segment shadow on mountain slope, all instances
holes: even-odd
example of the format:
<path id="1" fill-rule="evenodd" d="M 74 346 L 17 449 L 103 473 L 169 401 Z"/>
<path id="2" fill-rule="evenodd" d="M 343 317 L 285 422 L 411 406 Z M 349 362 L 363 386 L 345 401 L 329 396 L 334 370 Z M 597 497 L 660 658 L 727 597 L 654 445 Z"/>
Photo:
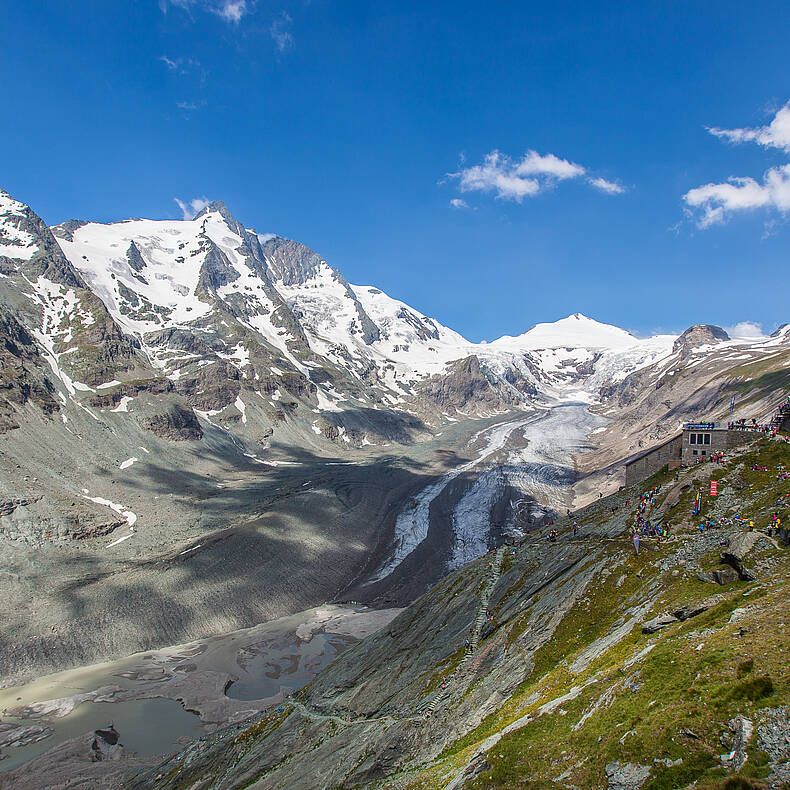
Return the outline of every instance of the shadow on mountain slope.
<path id="1" fill-rule="evenodd" d="M 224 451 L 197 446 L 190 452 L 203 463 L 215 452 L 216 470 L 227 469 L 229 478 L 220 483 L 190 468 L 172 468 L 156 462 L 134 464 L 134 474 L 124 477 L 124 486 L 157 503 L 158 521 L 140 525 L 118 554 L 104 540 L 63 556 L 54 546 L 44 550 L 34 568 L 27 568 L 40 582 L 33 607 L 37 610 L 33 625 L 21 612 L 6 622 L 0 642 L 0 666 L 7 681 L 247 626 L 311 607 L 337 596 L 360 575 L 371 556 L 378 560 L 387 546 L 387 531 L 403 501 L 434 479 L 423 462 L 391 456 L 350 463 L 341 458 L 321 458 L 304 449 L 287 448 L 293 466 L 231 465 Z M 168 524 L 168 514 L 181 499 L 197 506 L 193 524 L 177 528 Z M 429 571 L 414 580 L 420 592 L 434 579 Z M 457 461 L 454 455 L 445 455 L 443 462 Z"/>

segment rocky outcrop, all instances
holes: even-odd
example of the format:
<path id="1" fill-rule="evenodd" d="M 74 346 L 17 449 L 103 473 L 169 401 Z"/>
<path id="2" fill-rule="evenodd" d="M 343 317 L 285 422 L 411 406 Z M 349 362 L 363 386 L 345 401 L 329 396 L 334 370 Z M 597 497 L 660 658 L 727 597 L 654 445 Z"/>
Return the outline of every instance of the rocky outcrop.
<path id="1" fill-rule="evenodd" d="M 469 409 L 502 411 L 517 404 L 520 400 L 507 388 L 497 386 L 496 377 L 486 373 L 477 356 L 471 356 L 449 364 L 444 374 L 431 377 L 415 387 L 418 397 L 433 402 L 442 412 Z"/>
<path id="2" fill-rule="evenodd" d="M 241 374 L 237 367 L 227 362 L 217 361 L 210 364 L 199 367 L 190 374 L 180 377 L 175 384 L 176 391 L 192 406 L 203 411 L 214 411 L 222 409 L 234 401 L 240 392 L 241 384 Z"/>
<path id="3" fill-rule="evenodd" d="M 13 314 L 0 304 L 0 434 L 19 427 L 18 409 L 30 401 L 40 410 L 44 417 L 48 417 L 59 410 L 55 389 L 49 377 L 51 373 L 46 365 L 32 336 Z"/>
<path id="4" fill-rule="evenodd" d="M 118 760 L 122 758 L 123 754 L 123 746 L 120 742 L 120 735 L 113 725 L 106 729 L 98 729 L 94 731 L 94 738 L 91 747 L 91 759 L 95 762 L 114 760 Z"/>
<path id="5" fill-rule="evenodd" d="M 604 767 L 608 784 L 607 790 L 639 790 L 647 781 L 650 777 L 651 773 L 650 767 L 631 762 L 627 763 L 613 762 Z"/>
<path id="6" fill-rule="evenodd" d="M 150 378 L 129 380 L 112 387 L 103 389 L 90 397 L 88 401 L 90 405 L 102 409 L 111 409 L 117 407 L 124 398 L 133 398 L 143 393 L 156 396 L 174 392 L 173 382 L 168 379 L 156 377 Z"/>
<path id="7" fill-rule="evenodd" d="M 726 551 L 722 553 L 721 560 L 731 566 L 741 580 L 747 581 L 755 579 L 755 572 L 745 565 L 744 561 L 747 556 L 762 540 L 766 540 L 765 536 L 757 532 L 742 532 L 731 539 Z"/>
<path id="8" fill-rule="evenodd" d="M 126 257 L 129 264 L 132 269 L 139 274 L 144 269 L 146 264 L 138 247 L 134 241 L 131 241 L 126 253 Z"/>
<path id="9" fill-rule="evenodd" d="M 279 237 L 275 237 L 266 241 L 262 246 L 266 262 L 275 279 L 280 281 L 286 286 L 303 283 L 314 276 L 323 260 L 317 253 L 301 243 Z"/>
<path id="10" fill-rule="evenodd" d="M 698 577 L 700 581 L 725 585 L 739 580 L 740 576 L 737 571 L 730 567 L 715 569 L 714 571 L 698 573 Z"/>
<path id="11" fill-rule="evenodd" d="M 643 622 L 641 628 L 642 632 L 646 634 L 652 634 L 656 633 L 660 630 L 665 628 L 678 622 L 678 618 L 670 614 L 662 614 Z"/>
<path id="12" fill-rule="evenodd" d="M 324 259 L 303 244 L 278 237 L 274 237 L 266 241 L 262 246 L 262 254 L 273 279 L 287 286 L 304 283 L 317 275 L 322 264 L 330 269 L 332 278 L 344 288 L 347 297 L 353 305 L 357 314 L 358 330 L 364 342 L 369 345 L 381 338 L 381 332 L 379 328 L 366 312 L 342 274 L 328 265 Z"/>
<path id="13" fill-rule="evenodd" d="M 209 300 L 215 295 L 218 289 L 238 279 L 240 275 L 230 263 L 226 255 L 210 240 L 206 239 L 204 243 L 207 250 L 200 272 L 197 290 L 198 297 Z"/>
<path id="14" fill-rule="evenodd" d="M 703 346 L 715 345 L 731 339 L 726 331 L 720 327 L 713 325 L 694 325 L 683 332 L 676 340 L 673 347 L 673 352 L 678 353 L 683 357 L 687 357 L 696 348 Z"/>
<path id="15" fill-rule="evenodd" d="M 70 241 L 73 241 L 73 235 L 75 231 L 87 224 L 87 221 L 81 220 L 71 219 L 51 228 L 54 236 Z"/>
<path id="16" fill-rule="evenodd" d="M 723 599 L 721 595 L 715 595 L 704 599 L 691 603 L 677 609 L 670 613 L 665 613 L 657 616 L 643 623 L 641 629 L 644 634 L 653 634 L 675 623 L 687 620 L 700 614 L 720 603 Z"/>
<path id="17" fill-rule="evenodd" d="M 732 771 L 738 771 L 744 766 L 748 759 L 748 755 L 746 749 L 751 740 L 754 728 L 752 720 L 742 715 L 738 715 L 728 722 L 728 728 L 722 736 L 720 741 L 732 751 L 719 757 L 723 766 Z"/>
<path id="18" fill-rule="evenodd" d="M 145 428 L 160 437 L 172 441 L 193 441 L 202 439 L 203 432 L 199 422 L 193 410 L 174 403 L 164 411 L 147 418 L 142 422 Z"/>
<path id="19" fill-rule="evenodd" d="M 790 710 L 786 705 L 759 711 L 759 722 L 756 728 L 759 747 L 768 755 L 772 785 L 780 788 L 790 781 Z"/>

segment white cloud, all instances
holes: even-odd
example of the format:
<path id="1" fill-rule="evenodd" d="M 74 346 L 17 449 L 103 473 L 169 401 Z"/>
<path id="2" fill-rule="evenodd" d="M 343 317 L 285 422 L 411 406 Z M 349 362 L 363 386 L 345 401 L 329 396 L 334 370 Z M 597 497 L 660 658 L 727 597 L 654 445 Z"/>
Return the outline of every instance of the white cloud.
<path id="1" fill-rule="evenodd" d="M 764 208 L 773 209 L 783 214 L 790 212 L 790 163 L 769 168 L 764 174 L 761 182 L 752 177 L 729 177 L 726 182 L 706 184 L 689 190 L 682 198 L 689 210 L 699 210 L 697 225 L 702 229 L 725 221 L 734 213 Z M 737 143 L 746 142 L 755 142 L 762 146 L 778 148 L 790 153 L 790 101 L 776 113 L 770 124 L 761 127 L 728 129 L 710 128 L 709 132 L 717 137 Z"/>
<path id="2" fill-rule="evenodd" d="M 249 13 L 254 2 L 248 4 L 248 0 L 160 0 L 160 8 L 165 14 L 170 5 L 190 11 L 194 8 L 198 8 L 216 15 L 228 23 L 237 24 L 245 14 Z"/>
<path id="3" fill-rule="evenodd" d="M 185 101 L 187 100 L 177 102 L 176 106 L 181 110 L 187 112 L 191 112 L 206 106 L 207 103 L 205 99 L 201 99 L 201 100 L 197 102 L 191 101 Z"/>
<path id="4" fill-rule="evenodd" d="M 711 134 L 735 143 L 748 142 L 754 142 L 767 147 L 780 148 L 790 153 L 790 101 L 778 111 L 771 122 L 767 126 L 748 128 L 723 129 L 716 127 L 707 129 Z"/>
<path id="5" fill-rule="evenodd" d="M 247 5 L 246 0 L 225 0 L 221 2 L 214 11 L 216 13 L 227 22 L 238 23 L 247 11 Z"/>
<path id="6" fill-rule="evenodd" d="M 461 192 L 477 191 L 487 193 L 494 193 L 498 199 L 513 200 L 520 203 L 526 197 L 532 197 L 561 181 L 581 178 L 587 174 L 586 168 L 581 165 L 559 157 L 551 153 L 542 155 L 531 149 L 519 160 L 513 160 L 496 149 L 485 156 L 482 163 L 465 168 L 447 176 L 458 180 L 458 187 Z M 624 191 L 619 185 L 597 178 L 588 178 L 589 182 L 596 187 L 613 193 Z"/>
<path id="7" fill-rule="evenodd" d="M 200 67 L 200 63 L 197 59 L 189 57 L 187 58 L 181 57 L 171 58 L 166 55 L 159 56 L 159 58 L 167 67 L 171 71 L 181 74 L 185 74 L 189 69 L 196 69 Z"/>
<path id="8" fill-rule="evenodd" d="M 730 327 L 725 327 L 725 330 L 732 339 L 757 339 L 765 337 L 761 324 L 756 322 L 748 321 L 742 321 Z"/>
<path id="9" fill-rule="evenodd" d="M 589 178 L 588 183 L 597 189 L 608 194 L 621 194 L 625 192 L 625 188 L 618 183 L 609 181 L 601 177 L 596 177 L 594 178 Z"/>
<path id="10" fill-rule="evenodd" d="M 283 52 L 294 45 L 294 38 L 291 32 L 287 29 L 293 20 L 284 10 L 279 17 L 272 22 L 270 29 L 270 34 L 278 50 Z"/>
<path id="11" fill-rule="evenodd" d="M 683 197 L 684 202 L 692 209 L 698 209 L 702 212 L 697 221 L 698 227 L 705 228 L 725 221 L 732 213 L 764 208 L 774 208 L 782 213 L 790 212 L 790 164 L 771 168 L 764 174 L 762 183 L 750 177 L 732 177 L 725 183 L 710 183 L 690 190 Z"/>
<path id="12" fill-rule="evenodd" d="M 191 220 L 204 208 L 209 205 L 209 200 L 205 197 L 200 198 L 195 198 L 186 202 L 183 201 L 178 198 L 174 198 L 174 200 L 177 204 L 182 212 L 184 220 Z"/>
<path id="13" fill-rule="evenodd" d="M 454 198 L 450 200 L 450 204 L 453 208 L 458 209 L 469 209 L 470 207 L 468 203 L 464 200 L 460 198 Z"/>
<path id="14" fill-rule="evenodd" d="M 585 174 L 585 168 L 579 165 L 560 158 L 552 154 L 541 155 L 531 149 L 516 166 L 516 172 L 519 176 L 542 175 L 555 178 L 559 180 L 578 177 Z"/>

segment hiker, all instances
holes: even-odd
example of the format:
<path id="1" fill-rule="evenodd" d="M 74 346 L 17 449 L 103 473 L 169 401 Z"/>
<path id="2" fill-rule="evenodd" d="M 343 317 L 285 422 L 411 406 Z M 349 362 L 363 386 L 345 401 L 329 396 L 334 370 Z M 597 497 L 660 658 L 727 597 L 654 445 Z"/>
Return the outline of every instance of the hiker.
<path id="1" fill-rule="evenodd" d="M 638 532 L 635 532 L 633 538 L 633 542 L 636 554 L 637 555 L 639 554 L 640 546 L 640 540 Z"/>

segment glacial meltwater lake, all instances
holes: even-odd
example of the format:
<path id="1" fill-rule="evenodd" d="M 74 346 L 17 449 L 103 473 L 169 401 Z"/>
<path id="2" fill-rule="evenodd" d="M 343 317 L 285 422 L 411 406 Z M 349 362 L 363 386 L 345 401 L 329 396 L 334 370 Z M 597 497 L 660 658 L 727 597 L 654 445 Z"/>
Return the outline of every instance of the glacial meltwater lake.
<path id="1" fill-rule="evenodd" d="M 0 771 L 8 771 L 25 763 L 65 741 L 113 724 L 120 734 L 120 741 L 124 746 L 142 757 L 171 753 L 181 748 L 179 741 L 183 738 L 197 738 L 206 733 L 198 717 L 186 711 L 180 703 L 170 699 L 153 698 L 110 703 L 98 702 L 85 702 L 78 706 L 71 714 L 46 725 L 52 730 L 52 735 L 44 740 L 26 746 L 5 748 L 3 752 L 7 757 L 0 761 Z M 14 722 L 14 718 L 8 717 L 3 721 Z"/>
<path id="2" fill-rule="evenodd" d="M 327 633 L 315 633 L 308 642 L 285 637 L 278 641 L 269 641 L 259 646 L 251 646 L 240 652 L 237 659 L 238 669 L 238 678 L 225 692 L 229 698 L 240 700 L 258 700 L 274 696 L 284 689 L 298 690 L 311 681 L 315 674 L 349 646 L 359 640 L 349 636 Z"/>

